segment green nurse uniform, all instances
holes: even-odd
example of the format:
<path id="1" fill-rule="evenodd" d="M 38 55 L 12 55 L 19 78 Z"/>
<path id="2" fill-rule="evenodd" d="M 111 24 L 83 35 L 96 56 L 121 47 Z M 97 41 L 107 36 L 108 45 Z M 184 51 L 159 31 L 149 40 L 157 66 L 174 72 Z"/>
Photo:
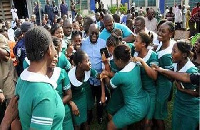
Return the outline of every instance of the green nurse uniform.
<path id="1" fill-rule="evenodd" d="M 38 73 L 30 72 L 26 69 L 21 73 L 21 74 L 16 86 L 16 90 L 15 94 L 19 96 L 18 105 L 19 114 L 21 125 L 23 130 L 29 130 L 30 128 L 34 129 L 47 130 L 51 129 L 62 130 L 62 123 L 64 118 L 65 110 L 63 103 L 60 97 L 56 91 L 52 86 L 56 86 L 56 83 L 52 83 L 52 82 L 48 77 Z"/>
<path id="2" fill-rule="evenodd" d="M 149 95 L 143 90 L 142 89 L 142 85 L 140 75 L 140 67 L 135 64 L 136 63 L 131 62 L 130 63 L 123 68 L 123 69 L 116 73 L 114 77 L 110 80 L 110 83 L 113 88 L 117 88 L 118 87 L 121 89 L 123 97 L 124 97 L 124 106 L 118 110 L 112 119 L 114 124 L 117 128 L 122 128 L 135 122 L 142 120 L 146 115 L 148 111 L 149 107 Z"/>
<path id="3" fill-rule="evenodd" d="M 110 99 L 107 105 L 107 109 L 106 107 L 108 113 L 112 115 L 114 115 L 124 104 L 123 96 L 120 88 L 116 88 L 115 90 L 114 88 Z M 110 61 L 110 65 L 111 71 L 115 73 L 119 71 L 119 69 L 114 62 L 113 58 L 111 57 Z"/>
<path id="4" fill-rule="evenodd" d="M 66 91 L 70 89 L 71 87 L 69 79 L 67 74 L 65 70 L 60 68 L 61 67 L 56 67 L 55 66 L 54 71 L 50 79 L 51 80 L 56 82 L 57 83 L 57 87 L 54 89 L 56 89 L 58 93 L 61 98 L 62 99 L 64 95 L 64 91 Z M 73 126 L 71 114 L 71 112 L 70 108 L 68 104 L 66 104 L 65 107 L 65 117 L 63 123 L 63 130 L 72 130 L 74 129 Z"/>
<path id="5" fill-rule="evenodd" d="M 155 119 L 159 120 L 163 120 L 167 118 L 168 111 L 167 110 L 167 103 L 171 92 L 172 86 L 172 82 L 165 76 L 161 74 L 158 74 L 156 90 L 157 94 L 156 99 L 156 106 L 154 116 Z M 165 69 L 171 69 L 173 68 L 172 63 L 172 56 L 171 56 L 173 44 L 172 44 L 168 47 L 165 49 L 160 51 L 160 49 L 162 45 L 162 42 L 158 48 L 157 47 L 157 52 L 159 64 L 159 66 Z"/>
<path id="6" fill-rule="evenodd" d="M 155 108 L 156 94 L 156 90 L 155 81 L 147 75 L 147 74 L 144 68 L 142 66 L 141 69 L 141 74 L 142 84 L 142 88 L 146 91 L 147 91 L 150 96 L 150 107 L 148 113 L 146 117 L 149 120 L 151 120 L 154 114 Z M 153 64 L 158 65 L 158 59 L 157 55 L 154 51 L 150 50 L 149 50 L 147 54 L 143 59 L 147 64 L 149 66 L 151 66 Z M 136 58 L 138 55 L 138 54 L 136 51 L 134 55 Z"/>
<path id="7" fill-rule="evenodd" d="M 200 99 L 199 97 L 195 97 L 183 92 L 177 90 L 175 94 L 175 98 L 173 111 L 172 124 L 172 129 L 175 130 L 195 130 L 197 127 L 199 123 L 199 114 L 200 110 L 199 107 Z M 178 72 L 195 73 L 199 72 L 198 71 L 198 70 L 193 63 L 189 60 L 187 62 Z M 190 83 L 182 83 L 183 87 L 188 90 L 195 91 L 197 87 L 199 87 L 200 86 L 193 85 Z M 177 71 L 177 64 L 174 64 L 174 71 Z"/>
<path id="8" fill-rule="evenodd" d="M 74 126 L 78 126 L 87 121 L 87 99 L 85 89 L 86 86 L 88 86 L 88 81 L 90 77 L 92 77 L 96 78 L 97 74 L 97 72 L 96 71 L 92 69 L 89 71 L 85 72 L 85 78 L 83 82 L 78 81 L 75 74 L 76 67 L 73 68 L 69 71 L 68 76 L 70 80 L 72 93 L 72 100 L 77 106 L 80 114 L 78 116 L 72 115 Z"/>
<path id="9" fill-rule="evenodd" d="M 58 63 L 57 62 L 57 67 L 59 67 L 65 70 L 66 70 L 67 73 L 70 69 L 71 67 L 71 66 L 70 62 L 68 60 L 65 55 L 61 52 L 59 52 Z"/>

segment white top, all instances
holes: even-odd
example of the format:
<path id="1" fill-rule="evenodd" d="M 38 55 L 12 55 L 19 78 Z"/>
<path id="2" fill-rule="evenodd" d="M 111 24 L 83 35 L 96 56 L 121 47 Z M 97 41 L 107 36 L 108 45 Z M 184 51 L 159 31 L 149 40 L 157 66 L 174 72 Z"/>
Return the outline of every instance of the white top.
<path id="1" fill-rule="evenodd" d="M 192 67 L 195 67 L 195 65 L 191 62 L 189 58 L 188 59 L 187 63 L 178 71 L 179 72 L 185 72 Z M 177 72 L 177 68 L 177 63 L 175 63 L 173 64 L 174 68 L 174 72 Z"/>
<path id="2" fill-rule="evenodd" d="M 10 12 L 12 13 L 12 18 L 14 21 L 17 17 L 18 20 L 17 9 L 15 7 L 14 9 L 12 8 Z"/>
<path id="3" fill-rule="evenodd" d="M 166 9 L 164 13 L 164 16 L 166 16 L 166 15 L 169 11 L 169 9 Z"/>
<path id="4" fill-rule="evenodd" d="M 84 83 L 82 82 L 80 82 L 76 77 L 75 73 L 76 67 L 72 68 L 68 73 L 69 79 L 70 81 L 73 86 L 78 87 L 82 85 Z M 89 80 L 91 72 L 92 71 L 85 71 L 85 77 L 84 82 L 85 82 Z"/>
<path id="5" fill-rule="evenodd" d="M 57 87 L 57 83 L 53 81 L 50 80 L 47 75 L 43 75 L 39 73 L 31 72 L 26 69 L 21 73 L 20 78 L 23 80 L 33 82 L 42 82 L 51 84 L 55 89 Z"/>
<path id="6" fill-rule="evenodd" d="M 11 27 L 10 30 L 9 28 L 7 32 L 9 40 L 13 41 L 14 42 L 15 42 L 14 37 L 14 31 Z"/>
<path id="7" fill-rule="evenodd" d="M 179 22 L 182 22 L 182 11 L 179 9 L 178 8 L 176 12 L 175 10 L 175 23 L 177 22 L 181 23 Z"/>
<path id="8" fill-rule="evenodd" d="M 157 31 L 157 20 L 158 19 L 154 18 L 151 20 L 149 20 L 146 16 L 145 18 L 145 27 L 150 31 L 152 31 L 156 33 Z"/>
<path id="9" fill-rule="evenodd" d="M 153 44 L 155 45 L 159 45 L 160 44 L 158 38 L 157 37 L 157 33 L 154 32 L 149 30 L 146 28 L 145 29 L 145 33 L 147 33 L 148 35 L 149 32 L 153 34 Z"/>

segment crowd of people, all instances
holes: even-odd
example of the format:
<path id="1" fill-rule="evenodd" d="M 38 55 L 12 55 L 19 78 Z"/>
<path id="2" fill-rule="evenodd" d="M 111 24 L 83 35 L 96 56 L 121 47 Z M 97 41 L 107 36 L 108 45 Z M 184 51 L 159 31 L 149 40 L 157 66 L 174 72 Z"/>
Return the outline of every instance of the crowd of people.
<path id="1" fill-rule="evenodd" d="M 90 15 L 83 18 L 81 14 L 76 14 L 71 22 L 64 13 L 60 18 L 55 15 L 51 15 L 52 11 L 45 11 L 42 24 L 38 24 L 37 14 L 32 16 L 24 21 L 16 20 L 16 25 L 9 21 L 0 21 L 0 118 L 2 130 L 15 129 L 34 129 L 77 130 L 84 129 L 89 130 L 93 119 L 97 117 L 97 122 L 101 125 L 103 121 L 107 121 L 107 130 L 124 129 L 128 129 L 132 124 L 136 124 L 137 129 L 151 130 L 152 129 L 165 130 L 165 121 L 168 115 L 167 105 L 169 101 L 173 102 L 172 124 L 172 129 L 177 130 L 196 130 L 199 126 L 199 112 L 200 54 L 200 33 L 191 33 L 191 37 L 186 39 L 174 40 L 174 36 L 175 30 L 184 27 L 176 17 L 180 11 L 176 11 L 174 16 L 171 7 L 165 18 L 157 21 L 155 12 L 153 8 L 147 8 L 145 13 L 142 9 L 136 12 L 133 8 L 121 16 L 117 14 L 110 14 L 106 11 L 95 13 L 95 21 Z M 198 3 L 188 23 L 198 27 L 200 8 Z M 56 7 L 50 5 L 48 0 L 45 8 Z M 175 90 L 174 99 L 172 100 L 173 90 Z M 96 112 L 94 117 L 94 107 Z"/>

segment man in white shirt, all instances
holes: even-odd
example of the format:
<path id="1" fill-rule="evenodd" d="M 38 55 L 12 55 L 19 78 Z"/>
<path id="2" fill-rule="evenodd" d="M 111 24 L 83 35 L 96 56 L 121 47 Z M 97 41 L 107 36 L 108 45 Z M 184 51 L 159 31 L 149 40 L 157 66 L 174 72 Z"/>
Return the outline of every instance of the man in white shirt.
<path id="1" fill-rule="evenodd" d="M 134 25 L 135 32 L 133 33 L 138 34 L 140 32 L 145 31 L 148 35 L 150 32 L 153 36 L 153 44 L 155 45 L 159 45 L 159 42 L 157 38 L 157 34 L 154 32 L 149 30 L 144 26 L 146 26 L 145 19 L 143 16 L 139 16 L 137 17 L 136 17 Z"/>
<path id="2" fill-rule="evenodd" d="M 6 21 L 6 26 L 8 30 L 7 32 L 9 40 L 13 41 L 14 42 L 15 42 L 14 37 L 14 31 L 11 27 L 11 25 L 10 21 Z"/>
<path id="3" fill-rule="evenodd" d="M 157 20 L 158 19 L 154 18 L 155 13 L 154 9 L 150 8 L 147 13 L 147 17 L 145 17 L 145 27 L 150 31 L 152 31 L 156 33 L 157 31 Z"/>
<path id="4" fill-rule="evenodd" d="M 182 20 L 182 14 L 181 5 L 179 5 L 177 11 L 175 13 L 175 29 L 180 29 L 181 28 Z"/>
<path id="5" fill-rule="evenodd" d="M 14 22 L 16 20 L 14 19 L 18 19 L 17 10 L 14 6 L 13 4 L 10 12 L 12 13 L 12 18 Z"/>
<path id="6" fill-rule="evenodd" d="M 167 6 L 164 13 L 164 16 L 166 16 L 166 15 L 169 11 L 169 7 Z"/>

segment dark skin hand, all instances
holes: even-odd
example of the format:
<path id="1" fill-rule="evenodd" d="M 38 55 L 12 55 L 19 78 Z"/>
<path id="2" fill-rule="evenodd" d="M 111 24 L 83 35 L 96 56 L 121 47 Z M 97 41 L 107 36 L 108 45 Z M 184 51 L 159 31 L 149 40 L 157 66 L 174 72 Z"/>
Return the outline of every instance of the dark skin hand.
<path id="1" fill-rule="evenodd" d="M 177 82 L 175 82 L 177 89 L 177 90 L 182 91 L 180 92 L 186 93 L 195 97 L 199 97 L 199 89 L 198 91 L 199 88 L 198 86 L 198 89 L 195 91 L 184 89 L 180 82 L 175 81 Z"/>
<path id="2" fill-rule="evenodd" d="M 10 56 L 8 52 L 4 49 L 2 48 L 0 48 L 0 60 L 2 60 L 6 62 L 7 62 Z"/>
<path id="3" fill-rule="evenodd" d="M 64 93 L 64 96 L 62 100 L 64 105 L 68 104 L 72 97 L 72 93 L 70 88 L 68 91 L 67 89 Z"/>
<path id="4" fill-rule="evenodd" d="M 133 42 L 135 39 L 135 37 L 132 33 L 131 35 L 127 37 L 122 39 L 122 41 L 129 42 Z"/>
<path id="5" fill-rule="evenodd" d="M 18 115 L 18 97 L 16 96 L 12 98 L 11 99 L 9 105 L 8 104 L 7 108 L 5 112 L 5 115 L 2 121 L 1 126 L 1 130 L 9 130 L 12 122 L 16 119 L 17 119 Z"/>

